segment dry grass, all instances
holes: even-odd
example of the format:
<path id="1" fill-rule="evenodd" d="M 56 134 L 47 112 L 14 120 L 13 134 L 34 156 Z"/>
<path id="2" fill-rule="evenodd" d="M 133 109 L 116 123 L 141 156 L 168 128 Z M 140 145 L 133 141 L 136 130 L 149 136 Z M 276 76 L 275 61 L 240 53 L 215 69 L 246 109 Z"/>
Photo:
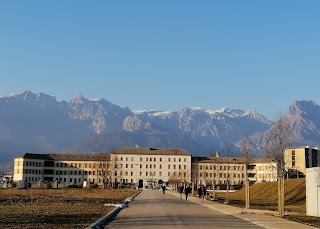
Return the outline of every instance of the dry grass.
<path id="1" fill-rule="evenodd" d="M 290 220 L 299 222 L 317 227 L 320 227 L 320 220 L 316 217 L 306 216 L 306 186 L 304 177 L 299 179 L 293 179 L 285 180 L 285 211 L 289 213 L 285 218 Z M 264 183 L 260 183 L 250 186 L 250 207 L 253 209 L 259 209 L 277 211 L 278 209 L 278 186 L 277 182 L 268 182 Z M 243 208 L 245 207 L 245 191 L 246 190 L 242 189 L 233 193 L 229 193 L 229 199 L 230 205 Z M 218 201 L 221 202 L 225 201 L 226 197 L 226 193 L 217 193 Z"/>
<path id="2" fill-rule="evenodd" d="M 138 192 L 138 190 L 128 189 L 115 190 L 101 189 L 0 189 L 0 228 L 84 228 L 88 226 L 104 215 L 114 209 L 113 208 L 104 206 L 104 203 L 120 203 L 126 198 L 132 196 Z"/>
<path id="3" fill-rule="evenodd" d="M 268 182 L 264 183 L 260 183 L 250 186 L 250 204 L 252 208 L 268 210 L 277 210 L 278 205 L 278 201 L 277 182 Z M 305 212 L 306 208 L 306 195 L 305 178 L 285 180 L 285 210 L 292 212 Z M 245 207 L 245 191 L 246 190 L 242 189 L 233 193 L 229 193 L 230 203 L 239 207 Z M 226 193 L 219 193 L 218 198 L 223 201 L 226 197 Z"/>

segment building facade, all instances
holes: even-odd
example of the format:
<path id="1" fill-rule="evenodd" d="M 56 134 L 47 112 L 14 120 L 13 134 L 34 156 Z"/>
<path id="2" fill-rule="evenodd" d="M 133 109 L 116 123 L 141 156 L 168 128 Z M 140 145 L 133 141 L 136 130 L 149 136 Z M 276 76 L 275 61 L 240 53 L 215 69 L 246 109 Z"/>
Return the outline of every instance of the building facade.
<path id="1" fill-rule="evenodd" d="M 150 148 L 123 148 L 112 152 L 111 153 L 111 164 L 116 164 L 118 177 L 117 182 L 120 178 L 121 183 L 126 183 L 137 184 L 138 187 L 152 187 L 166 183 L 172 180 L 176 180 L 189 183 L 191 182 L 191 154 L 181 149 L 163 148 L 158 149 Z"/>
<path id="2" fill-rule="evenodd" d="M 208 160 L 201 160 L 197 162 L 197 177 L 198 185 L 203 184 L 209 186 L 223 186 L 228 183 L 233 186 L 239 186 L 243 184 L 246 178 L 246 172 L 250 183 L 263 182 L 271 182 L 277 180 L 277 167 L 275 162 L 268 158 L 253 158 L 251 162 L 246 165 L 245 158 L 219 157 L 208 157 Z"/>
<path id="3" fill-rule="evenodd" d="M 307 168 L 306 171 L 306 214 L 309 216 L 320 217 L 320 167 L 313 167 L 311 168 Z"/>
<path id="4" fill-rule="evenodd" d="M 185 151 L 180 149 L 162 148 L 158 149 L 150 148 L 123 148 L 112 152 L 108 154 L 31 154 L 27 153 L 19 156 L 14 159 L 14 181 L 24 181 L 31 184 L 36 184 L 42 182 L 59 182 L 60 186 L 74 184 L 85 184 L 94 183 L 103 186 L 116 186 L 119 184 L 128 184 L 143 187 L 149 186 L 152 187 L 167 182 L 171 179 L 180 179 L 185 182 L 191 182 L 191 154 Z"/>
<path id="5" fill-rule="evenodd" d="M 58 183 L 61 187 L 69 185 L 81 185 L 96 184 L 103 187 L 112 187 L 120 185 L 130 185 L 130 187 L 155 187 L 169 182 L 174 184 L 185 183 L 191 183 L 197 186 L 201 184 L 218 186 L 228 183 L 235 186 L 243 184 L 248 173 L 248 178 L 251 183 L 260 182 L 269 182 L 277 180 L 277 172 L 276 163 L 270 159 L 266 158 L 254 158 L 252 162 L 246 165 L 244 158 L 221 157 L 194 157 L 189 153 L 181 149 L 169 148 L 121 148 L 110 153 L 88 154 L 32 154 L 26 153 L 15 158 L 14 163 L 14 174 L 13 179 L 15 182 L 22 181 L 35 185 L 41 182 Z"/>
<path id="6" fill-rule="evenodd" d="M 31 184 L 35 184 L 43 182 L 47 183 L 57 182 L 61 185 L 91 183 L 103 184 L 104 182 L 102 172 L 107 170 L 110 165 L 110 154 L 59 154 L 34 154 L 26 153 L 19 156 L 14 159 L 14 172 L 13 181 L 24 181 Z"/>
<path id="7" fill-rule="evenodd" d="M 286 149 L 284 153 L 284 157 L 285 167 L 288 172 L 289 175 L 298 177 L 301 176 L 305 176 L 307 168 L 311 168 L 320 166 L 320 153 L 318 148 L 312 148 L 308 146 L 304 146 L 304 147 Z"/>

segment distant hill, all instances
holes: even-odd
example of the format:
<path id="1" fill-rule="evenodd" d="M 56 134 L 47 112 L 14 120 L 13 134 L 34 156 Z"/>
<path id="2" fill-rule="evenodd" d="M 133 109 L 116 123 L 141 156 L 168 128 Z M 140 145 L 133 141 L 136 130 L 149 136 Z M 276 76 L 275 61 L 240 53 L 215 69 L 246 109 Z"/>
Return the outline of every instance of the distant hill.
<path id="1" fill-rule="evenodd" d="M 127 131 L 111 131 L 113 132 L 93 136 L 85 140 L 74 146 L 64 150 L 63 153 L 93 152 L 110 151 L 124 147 L 131 147 L 164 148 L 180 148 L 185 150 L 189 152 L 194 155 L 203 154 L 208 154 L 209 150 L 205 148 L 201 145 L 193 140 L 185 136 L 180 134 L 164 132 L 156 130 L 148 130 L 146 131 L 129 132 Z"/>

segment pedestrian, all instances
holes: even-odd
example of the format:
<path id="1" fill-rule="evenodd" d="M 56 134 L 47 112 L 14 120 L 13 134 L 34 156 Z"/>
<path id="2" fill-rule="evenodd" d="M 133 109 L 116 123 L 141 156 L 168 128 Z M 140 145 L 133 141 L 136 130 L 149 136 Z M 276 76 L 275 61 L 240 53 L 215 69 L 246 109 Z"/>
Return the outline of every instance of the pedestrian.
<path id="1" fill-rule="evenodd" d="M 186 200 L 188 199 L 188 195 L 191 193 L 192 189 L 190 185 L 189 186 L 185 188 L 185 192 Z"/>
<path id="2" fill-rule="evenodd" d="M 180 195 L 180 199 L 182 199 L 182 195 L 184 188 L 182 185 L 178 188 L 178 191 Z"/>
<path id="3" fill-rule="evenodd" d="M 165 194 L 166 187 L 164 186 L 162 186 L 163 194 Z"/>
<path id="4" fill-rule="evenodd" d="M 200 197 L 201 199 L 201 187 L 202 186 L 198 187 L 197 191 L 199 199 Z"/>
<path id="5" fill-rule="evenodd" d="M 202 203 L 206 195 L 206 187 L 205 189 L 204 185 L 201 185 L 200 189 L 201 187 L 201 201 Z"/>

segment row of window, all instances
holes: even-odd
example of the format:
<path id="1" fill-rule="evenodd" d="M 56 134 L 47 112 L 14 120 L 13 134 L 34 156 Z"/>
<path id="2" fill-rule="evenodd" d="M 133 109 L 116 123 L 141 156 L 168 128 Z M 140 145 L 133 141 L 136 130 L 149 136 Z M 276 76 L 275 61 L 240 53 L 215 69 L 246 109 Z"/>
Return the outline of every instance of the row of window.
<path id="1" fill-rule="evenodd" d="M 167 168 L 169 169 L 173 168 L 174 169 L 182 169 L 182 168 L 186 170 L 187 168 L 187 166 L 185 165 L 181 166 L 183 165 L 173 165 L 171 168 L 171 165 L 168 165 Z M 148 168 L 152 168 L 156 169 L 157 167 L 157 165 L 155 164 L 151 165 L 153 164 L 145 164 L 145 168 L 148 169 Z M 163 168 L 162 164 L 160 164 L 158 165 L 159 169 L 162 169 Z M 129 168 L 129 165 L 130 164 L 125 164 L 125 168 Z M 143 167 L 143 165 L 141 164 L 139 164 L 139 168 L 142 169 Z M 131 164 L 130 166 L 133 170 L 134 167 L 134 164 Z M 123 164 L 120 164 L 120 168 L 124 168 Z M 117 169 L 117 166 L 116 167 Z"/>
<path id="2" fill-rule="evenodd" d="M 55 164 L 55 167 L 68 168 L 109 168 L 110 165 L 107 163 L 69 163 L 71 164 L 67 163 L 59 163 L 59 162 Z"/>
<path id="3" fill-rule="evenodd" d="M 202 177 L 208 177 L 212 178 L 213 177 L 226 178 L 230 177 L 239 178 L 243 178 L 246 176 L 243 174 L 239 174 L 241 173 L 235 174 L 237 173 L 232 174 L 222 173 L 214 173 L 216 174 L 210 173 L 200 173 L 199 176 Z"/>
<path id="4" fill-rule="evenodd" d="M 217 166 L 213 165 L 199 165 L 199 170 L 228 170 L 239 171 L 243 171 L 245 170 L 245 166 L 231 166 L 221 165 Z M 254 169 L 261 171 L 269 170 L 273 170 L 276 168 L 272 166 L 248 166 L 248 170 L 256 170 Z"/>
<path id="5" fill-rule="evenodd" d="M 43 167 L 44 163 L 43 165 L 43 162 L 29 161 L 22 161 L 24 162 L 20 161 L 17 161 L 16 164 L 16 166 L 26 166 L 39 167 Z"/>
<path id="6" fill-rule="evenodd" d="M 144 176 L 155 177 L 153 176 L 158 176 L 160 177 L 165 175 L 165 173 L 163 172 L 147 172 L 149 171 L 145 172 L 141 172 L 140 170 L 139 175 L 140 177 Z M 181 176 L 186 177 L 187 175 L 187 173 L 185 172 L 167 172 L 167 176 L 170 177 L 170 176 L 174 176 L 178 175 L 180 178 Z M 124 171 L 120 171 L 120 176 L 134 176 L 134 173 L 132 172 Z M 116 175 L 118 174 L 116 173 L 115 173 Z"/>
<path id="7" fill-rule="evenodd" d="M 244 170 L 245 168 L 245 166 L 222 166 L 206 165 L 200 165 L 199 168 L 201 170 L 232 170 L 230 169 L 241 171 L 239 170 Z"/>
<path id="8" fill-rule="evenodd" d="M 145 161 L 157 161 L 157 158 L 155 157 L 151 158 L 153 157 L 145 157 Z M 120 157 L 120 161 L 129 161 L 129 158 L 127 157 L 123 158 L 125 157 Z M 182 159 L 180 158 L 176 159 L 178 158 L 173 158 L 173 162 L 179 161 L 177 162 L 182 162 Z M 183 158 L 183 161 L 185 162 L 188 160 L 185 158 Z M 131 157 L 131 161 L 134 161 L 134 157 Z M 140 161 L 143 161 L 143 157 L 140 157 Z M 171 162 L 171 158 L 169 156 L 168 161 Z M 162 158 L 159 158 L 159 161 L 162 162 Z M 116 160 L 118 160 L 117 157 Z"/>
<path id="9" fill-rule="evenodd" d="M 76 178 L 60 178 L 59 181 L 61 183 L 65 183 L 67 182 L 77 184 L 77 183 L 80 184 L 84 182 L 82 181 L 87 181 L 87 180 L 88 179 Z M 40 177 L 27 177 L 29 176 L 25 177 L 25 181 L 28 182 L 33 182 L 31 183 L 42 181 Z M 88 181 L 91 182 L 95 183 L 96 180 L 94 179 L 89 179 Z M 98 183 L 101 183 L 101 179 L 97 179 Z"/>

